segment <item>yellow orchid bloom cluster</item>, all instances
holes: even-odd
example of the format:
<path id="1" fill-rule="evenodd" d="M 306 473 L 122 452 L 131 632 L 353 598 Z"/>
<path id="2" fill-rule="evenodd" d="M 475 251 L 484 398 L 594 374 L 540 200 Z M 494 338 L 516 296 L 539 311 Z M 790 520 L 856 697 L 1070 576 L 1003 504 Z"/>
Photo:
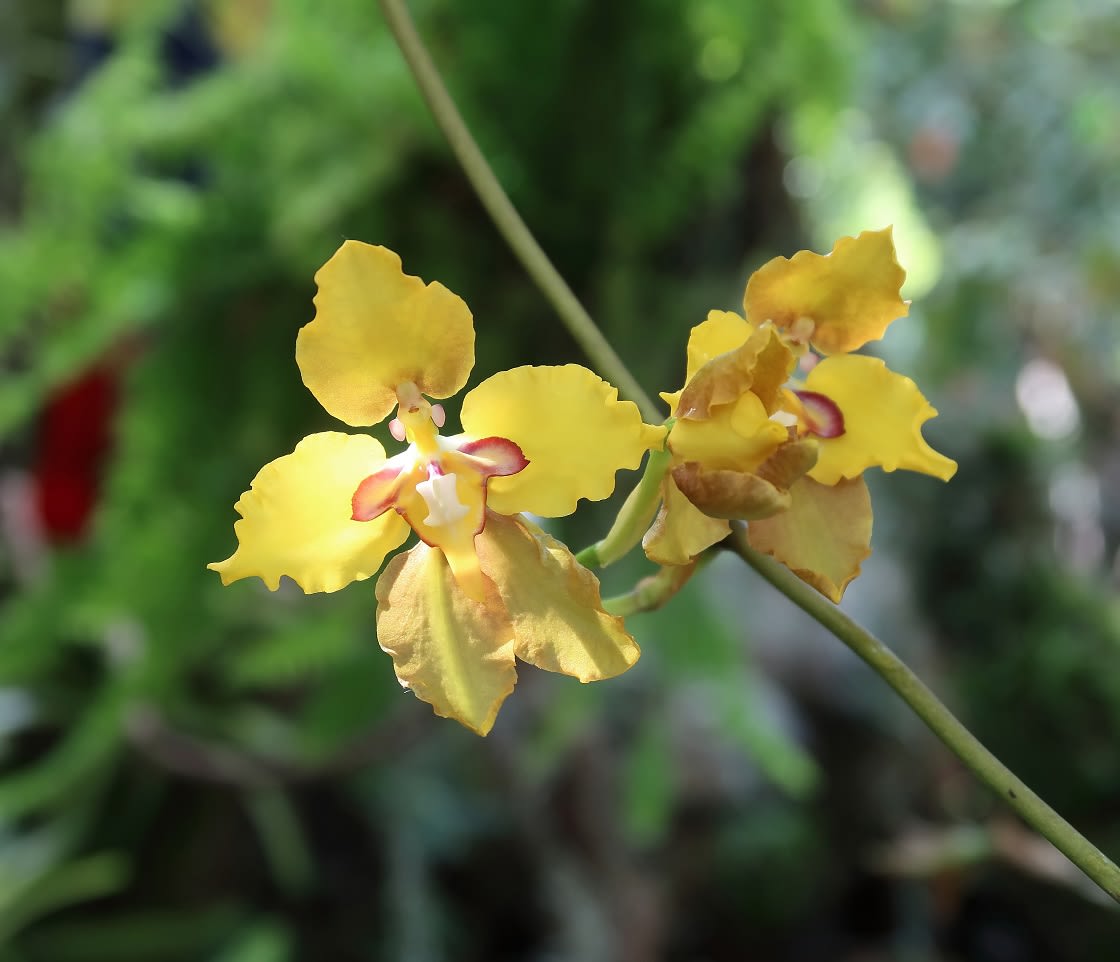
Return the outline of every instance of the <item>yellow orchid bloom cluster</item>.
<path id="1" fill-rule="evenodd" d="M 466 394 L 461 405 L 462 434 L 440 435 L 447 416 L 438 402 L 462 390 L 474 365 L 474 322 L 465 302 L 446 288 L 403 273 L 399 256 L 386 249 L 348 240 L 317 273 L 316 317 L 299 332 L 295 355 L 305 384 L 329 413 L 352 427 L 378 424 L 396 410 L 389 432 L 408 448 L 392 457 L 369 435 L 328 432 L 307 436 L 290 453 L 264 466 L 236 504 L 238 548 L 230 558 L 211 565 L 226 583 L 257 575 L 274 591 L 285 574 L 307 592 L 333 591 L 376 574 L 386 558 L 415 531 L 420 541 L 387 564 L 376 585 L 378 641 L 393 660 L 398 680 L 437 711 L 484 735 L 516 682 L 515 659 L 588 682 L 619 675 L 637 660 L 640 650 L 619 619 L 603 611 L 597 579 L 560 543 L 521 515 L 556 517 L 573 513 L 580 498 L 599 500 L 612 494 L 617 470 L 638 468 L 647 450 L 664 445 L 665 429 L 644 424 L 637 408 L 591 371 L 579 366 L 521 367 L 494 375 Z"/>
<path id="2" fill-rule="evenodd" d="M 715 310 L 690 333 L 685 388 L 674 394 L 661 394 L 676 418 L 667 441 L 672 460 L 662 484 L 660 512 L 642 542 L 649 558 L 662 564 L 685 564 L 729 534 L 731 520 L 747 520 L 751 546 L 772 555 L 833 601 L 838 601 L 870 552 L 872 511 L 863 473 L 869 467 L 915 470 L 948 481 L 958 466 L 925 443 L 920 427 L 937 413 L 910 379 L 890 371 L 880 359 L 851 353 L 883 336 L 889 324 L 909 311 L 899 293 L 904 279 L 888 228 L 841 239 L 827 256 L 807 251 L 771 260 L 750 277 L 744 296 L 744 315 Z"/>
<path id="3" fill-rule="evenodd" d="M 388 431 L 407 448 L 391 457 L 373 437 L 328 431 L 304 438 L 291 453 L 265 465 L 236 505 L 238 548 L 230 558 L 211 565 L 226 583 L 256 575 L 273 591 L 286 574 L 307 592 L 332 591 L 373 576 L 414 531 L 419 543 L 391 560 L 376 583 L 377 635 L 402 684 L 443 714 L 484 735 L 516 682 L 515 659 L 590 682 L 621 674 L 638 659 L 639 649 L 619 618 L 605 611 L 597 579 L 560 543 L 523 516 L 568 516 L 582 498 L 598 501 L 612 494 L 617 470 L 637 468 L 649 450 L 658 452 L 607 537 L 590 554 L 607 564 L 641 540 L 647 557 L 664 566 L 687 565 L 730 533 L 733 520 L 747 521 L 747 538 L 836 602 L 870 553 L 872 511 L 863 473 L 868 467 L 903 468 L 949 480 L 957 465 L 928 446 L 920 429 L 936 412 L 911 380 L 888 370 L 882 360 L 854 353 L 909 310 L 899 295 L 904 278 L 888 229 L 841 239 L 827 256 L 805 251 L 768 262 L 747 281 L 743 315 L 716 310 L 690 332 L 684 387 L 663 397 L 673 413 L 666 426 L 645 425 L 636 406 L 582 366 L 520 367 L 494 375 L 464 395 L 459 435 L 441 435 L 447 416 L 439 402 L 464 388 L 474 363 L 474 322 L 465 302 L 446 288 L 403 273 L 399 256 L 386 249 L 348 240 L 317 273 L 316 317 L 297 336 L 296 358 L 305 384 L 328 412 L 351 427 L 378 424 L 395 411 Z"/>

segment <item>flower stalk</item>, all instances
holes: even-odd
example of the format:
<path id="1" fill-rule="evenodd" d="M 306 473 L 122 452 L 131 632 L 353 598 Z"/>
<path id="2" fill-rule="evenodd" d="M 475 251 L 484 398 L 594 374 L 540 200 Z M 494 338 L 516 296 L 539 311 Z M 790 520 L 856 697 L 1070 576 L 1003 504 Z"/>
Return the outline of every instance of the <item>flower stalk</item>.
<path id="1" fill-rule="evenodd" d="M 894 652 L 836 606 L 810 589 L 785 567 L 754 550 L 746 539 L 745 526 L 737 522 L 726 545 L 767 581 L 846 645 L 875 671 L 971 770 L 1025 820 L 1064 854 L 1113 899 L 1120 902 L 1120 869 L 1009 769 L 972 734 Z"/>
<path id="2" fill-rule="evenodd" d="M 589 568 L 604 567 L 620 559 L 641 541 L 660 505 L 661 493 L 660 485 L 672 462 L 671 452 L 666 448 L 650 451 L 643 474 L 635 488 L 629 494 L 607 534 L 597 542 L 577 553 L 577 560 Z M 673 418 L 665 423 L 670 428 Z"/>
<path id="3" fill-rule="evenodd" d="M 657 610 L 669 602 L 697 572 L 707 565 L 715 557 L 716 551 L 707 551 L 687 565 L 663 566 L 654 574 L 640 580 L 631 591 L 603 600 L 604 610 L 613 615 L 625 617 L 635 614 Z"/>

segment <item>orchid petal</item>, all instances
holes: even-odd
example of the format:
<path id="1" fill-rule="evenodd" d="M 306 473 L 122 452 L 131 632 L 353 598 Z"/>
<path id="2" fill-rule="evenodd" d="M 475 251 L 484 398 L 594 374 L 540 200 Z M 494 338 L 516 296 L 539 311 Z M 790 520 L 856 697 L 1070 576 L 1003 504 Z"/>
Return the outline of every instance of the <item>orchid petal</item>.
<path id="1" fill-rule="evenodd" d="M 788 492 L 781 490 L 754 474 L 725 470 L 706 470 L 698 462 L 686 462 L 673 469 L 673 479 L 682 494 L 709 517 L 731 520 L 747 520 L 769 517 L 788 507 L 790 500 Z"/>
<path id="2" fill-rule="evenodd" d="M 350 425 L 369 425 L 383 420 L 397 404 L 397 386 L 411 381 L 421 394 L 444 399 L 458 392 L 466 382 L 474 362 L 474 335 L 472 315 L 463 300 L 436 281 L 426 285 L 420 278 L 402 273 L 400 257 L 388 249 L 348 240 L 317 273 L 316 316 L 297 336 L 296 358 L 305 384 L 328 412 Z"/>
<path id="3" fill-rule="evenodd" d="M 487 581 L 480 601 L 470 598 L 460 588 L 441 550 L 420 543 L 391 561 L 375 586 L 378 605 L 376 621 L 379 645 L 392 657 L 398 680 L 435 709 L 436 714 L 456 720 L 480 735 L 489 733 L 501 704 L 516 685 L 513 630 L 505 607 L 494 585 Z"/>
<path id="4" fill-rule="evenodd" d="M 639 658 L 640 650 L 618 617 L 607 614 L 602 607 L 598 578 L 577 562 L 567 547 L 536 527 L 518 519 L 491 515 L 477 542 L 485 571 L 497 586 L 513 621 L 517 657 L 539 668 L 576 677 L 583 683 L 613 677 L 627 670 Z"/>
<path id="5" fill-rule="evenodd" d="M 743 299 L 747 319 L 758 325 L 768 320 L 786 330 L 807 322 L 811 344 L 823 354 L 851 352 L 868 342 L 882 337 L 890 323 L 908 313 L 908 303 L 902 300 L 899 292 L 906 275 L 896 259 L 890 227 L 879 231 L 865 231 L 857 237 L 841 237 L 830 254 L 824 256 L 804 250 L 790 258 L 776 257 L 760 268 L 749 279 Z"/>
<path id="6" fill-rule="evenodd" d="M 690 382 L 702 367 L 718 356 L 734 350 L 744 343 L 756 329 L 741 316 L 733 312 L 714 310 L 709 312 L 707 319 L 691 329 L 686 352 L 687 362 L 686 383 Z"/>
<path id="7" fill-rule="evenodd" d="M 869 494 L 862 478 L 844 481 L 832 486 L 820 484 L 805 476 L 790 488 L 791 504 L 789 509 L 764 520 L 751 521 L 748 526 L 748 539 L 754 548 L 771 555 L 791 569 L 796 575 L 834 602 L 839 602 L 848 583 L 859 574 L 861 562 L 871 553 L 870 545 L 872 514 Z"/>
<path id="8" fill-rule="evenodd" d="M 802 438 L 783 444 L 757 469 L 757 475 L 782 490 L 788 490 L 798 480 L 807 474 L 816 463 L 819 455 L 820 445 L 814 438 Z"/>
<path id="9" fill-rule="evenodd" d="M 780 447 L 754 472 L 714 469 L 695 461 L 684 462 L 672 470 L 672 477 L 680 491 L 698 508 L 710 517 L 731 520 L 750 520 L 766 518 L 788 508 L 791 502 L 789 488 L 809 470 L 816 461 L 818 445 L 813 439 L 786 442 Z"/>
<path id="10" fill-rule="evenodd" d="M 889 370 L 881 359 L 860 355 L 845 355 L 825 358 L 807 375 L 806 390 L 823 395 L 836 405 L 842 414 L 843 434 L 821 440 L 818 462 L 809 475 L 823 484 L 833 484 L 842 478 L 858 477 L 867 467 L 878 466 L 889 472 L 900 468 L 927 474 L 947 481 L 956 471 L 957 463 L 931 448 L 921 435 L 922 425 L 937 414 L 912 380 Z"/>
<path id="11" fill-rule="evenodd" d="M 476 438 L 494 436 L 508 439 L 520 447 L 529 465 L 511 476 L 493 478 L 489 485 L 488 506 L 505 515 L 528 512 L 550 518 L 572 514 L 580 498 L 597 501 L 612 494 L 617 470 L 638 468 L 646 451 L 663 443 L 664 429 L 644 424 L 634 403 L 618 400 L 617 390 L 592 372 L 577 365 L 556 366 L 524 366 L 495 374 L 465 396 L 460 417 L 466 433 Z"/>
<path id="12" fill-rule="evenodd" d="M 374 438 L 329 432 L 309 435 L 292 452 L 265 465 L 234 507 L 243 517 L 234 524 L 239 546 L 230 558 L 208 566 L 221 574 L 224 585 L 249 576 L 259 576 L 271 590 L 276 590 L 282 575 L 289 575 L 306 592 L 335 591 L 352 582 L 368 578 L 379 569 L 386 555 L 405 541 L 409 526 L 393 511 L 367 522 L 353 520 L 351 500 L 357 486 L 384 462 L 384 449 Z"/>
<path id="13" fill-rule="evenodd" d="M 756 329 L 738 346 L 709 360 L 690 378 L 679 399 L 675 412 L 678 418 L 703 419 L 710 417 L 714 407 L 735 401 L 749 391 L 760 399 L 768 415 L 776 410 L 782 395 L 781 389 L 796 363 L 793 353 L 772 324 Z"/>
<path id="14" fill-rule="evenodd" d="M 676 565 L 687 564 L 704 550 L 727 537 L 731 530 L 728 521 L 710 517 L 695 507 L 679 489 L 671 475 L 662 481 L 662 506 L 653 524 L 643 539 L 643 549 L 650 560 L 663 565 Z"/>

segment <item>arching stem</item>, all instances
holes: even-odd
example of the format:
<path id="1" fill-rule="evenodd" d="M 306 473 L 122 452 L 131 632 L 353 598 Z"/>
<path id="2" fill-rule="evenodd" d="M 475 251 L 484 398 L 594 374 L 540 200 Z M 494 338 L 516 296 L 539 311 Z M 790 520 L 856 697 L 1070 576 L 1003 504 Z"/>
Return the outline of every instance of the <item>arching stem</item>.
<path id="1" fill-rule="evenodd" d="M 377 0 L 386 20 L 438 125 L 448 141 L 461 166 L 496 226 L 535 283 L 557 312 L 565 326 L 592 362 L 597 372 L 618 387 L 621 395 L 635 402 L 648 423 L 659 423 L 663 416 L 606 339 L 538 243 L 511 202 L 469 131 L 417 32 L 403 0 Z"/>
<path id="2" fill-rule="evenodd" d="M 832 603 L 814 591 L 778 562 L 754 550 L 747 541 L 745 525 L 736 522 L 727 545 L 766 580 L 838 638 L 873 669 L 975 774 L 1033 827 L 1063 853 L 1112 898 L 1120 902 L 1120 869 L 1009 769 L 972 734 L 894 652 Z"/>

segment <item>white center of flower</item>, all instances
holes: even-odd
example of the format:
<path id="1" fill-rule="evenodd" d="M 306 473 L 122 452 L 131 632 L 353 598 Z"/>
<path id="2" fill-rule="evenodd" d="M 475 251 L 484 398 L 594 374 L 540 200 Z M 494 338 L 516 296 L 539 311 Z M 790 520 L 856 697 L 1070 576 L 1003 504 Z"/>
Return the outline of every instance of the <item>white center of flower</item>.
<path id="1" fill-rule="evenodd" d="M 787 411 L 779 410 L 770 415 L 769 419 L 783 426 L 788 427 L 797 425 L 798 421 L 797 415 Z"/>
<path id="2" fill-rule="evenodd" d="M 430 476 L 428 480 L 418 483 L 416 489 L 423 499 L 429 511 L 429 515 L 423 523 L 430 526 L 437 526 L 454 523 L 465 516 L 470 509 L 459 501 L 456 489 L 456 475 L 452 473 Z"/>

